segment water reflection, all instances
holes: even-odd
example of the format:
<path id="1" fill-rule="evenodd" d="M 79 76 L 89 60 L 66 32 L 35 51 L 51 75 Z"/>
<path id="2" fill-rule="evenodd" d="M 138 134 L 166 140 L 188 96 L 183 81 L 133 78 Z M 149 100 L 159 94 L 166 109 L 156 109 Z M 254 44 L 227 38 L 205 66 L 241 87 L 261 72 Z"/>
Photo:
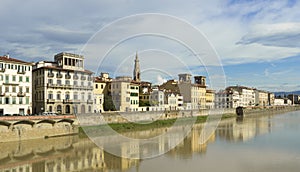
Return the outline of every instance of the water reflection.
<path id="1" fill-rule="evenodd" d="M 0 155 L 0 172 L 49 172 L 72 171 L 138 171 L 142 163 L 147 163 L 147 160 L 140 160 L 137 158 L 142 154 L 150 154 L 154 152 L 164 152 L 166 148 L 173 147 L 165 156 L 170 158 L 181 159 L 192 159 L 194 155 L 205 155 L 208 151 L 208 145 L 215 143 L 218 140 L 229 142 L 243 142 L 248 141 L 259 135 L 267 134 L 271 132 L 273 127 L 272 120 L 272 116 L 265 116 L 257 118 L 246 118 L 228 119 L 221 122 L 215 133 L 211 135 L 208 141 L 203 144 L 203 139 L 200 135 L 204 124 L 196 124 L 191 131 L 191 133 L 175 147 L 174 142 L 176 143 L 181 136 L 180 134 L 173 133 L 172 137 L 160 138 L 159 142 L 140 145 L 137 139 L 130 142 L 118 144 L 114 136 L 108 136 L 98 137 L 104 147 L 99 148 L 87 138 L 79 138 L 79 136 L 75 136 L 35 140 L 22 141 L 18 142 L 0 143 L 1 150 Z M 145 131 L 138 131 L 123 133 L 126 137 L 136 137 L 140 135 L 151 137 L 157 133 L 165 132 L 169 128 L 158 128 Z M 106 147 L 112 147 L 122 155 L 134 158 L 121 158 L 112 154 L 105 152 Z M 183 130 L 184 126 L 180 126 L 177 131 Z"/>

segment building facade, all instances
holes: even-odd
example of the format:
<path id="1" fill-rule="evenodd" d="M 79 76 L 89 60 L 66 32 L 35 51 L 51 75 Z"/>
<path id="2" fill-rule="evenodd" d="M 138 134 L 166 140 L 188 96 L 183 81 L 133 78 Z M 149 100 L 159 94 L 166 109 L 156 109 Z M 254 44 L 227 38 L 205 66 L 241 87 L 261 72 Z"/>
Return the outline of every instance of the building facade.
<path id="1" fill-rule="evenodd" d="M 94 100 L 94 112 L 96 113 L 100 113 L 104 112 L 104 106 L 105 96 L 110 96 L 110 86 L 112 79 L 110 78 L 108 73 L 101 73 L 100 76 L 94 78 L 93 88 Z"/>
<path id="2" fill-rule="evenodd" d="M 9 57 L 9 55 L 4 56 L 0 56 L 0 115 L 22 115 L 31 114 L 32 112 L 32 68 L 33 64 Z"/>
<path id="3" fill-rule="evenodd" d="M 43 112 L 52 112 L 60 114 L 66 114 L 89 113 L 93 112 L 93 83 L 92 72 L 84 69 L 84 57 L 81 55 L 63 52 L 56 55 L 53 62 L 45 61 L 37 62 L 34 67 L 33 71 L 33 101 L 34 113 L 39 114 Z"/>

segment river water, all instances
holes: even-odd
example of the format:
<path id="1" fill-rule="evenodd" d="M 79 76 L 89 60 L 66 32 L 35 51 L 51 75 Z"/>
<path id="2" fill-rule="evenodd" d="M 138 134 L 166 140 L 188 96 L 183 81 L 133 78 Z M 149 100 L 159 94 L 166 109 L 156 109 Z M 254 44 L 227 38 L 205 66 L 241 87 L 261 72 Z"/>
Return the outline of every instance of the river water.
<path id="1" fill-rule="evenodd" d="M 158 143 L 151 143 L 142 145 L 135 142 L 125 143 L 121 143 L 113 136 L 107 135 L 98 137 L 100 148 L 93 143 L 89 138 L 80 136 L 59 137 L 55 138 L 4 143 L 0 143 L 0 172 L 44 172 L 75 171 L 111 171 L 146 172 L 161 171 L 165 172 L 198 171 L 208 171 L 212 172 L 216 171 L 229 172 L 254 171 L 271 172 L 281 171 L 295 172 L 300 170 L 300 111 L 276 115 L 265 115 L 257 117 L 234 118 L 225 120 L 221 122 L 215 132 L 202 144 L 200 134 L 204 124 L 195 124 L 189 135 L 175 147 L 170 150 L 167 150 L 176 138 L 161 139 Z M 156 128 L 156 129 L 123 133 L 124 136 L 134 138 L 138 136 L 142 136 L 146 138 L 160 134 L 169 129 L 165 128 Z M 140 159 L 136 158 L 145 153 L 149 154 L 160 151 L 166 153 L 152 158 Z M 105 151 L 108 147 L 113 147 L 117 150 L 118 154 L 114 155 Z M 115 155 L 120 155 L 134 158 L 122 158 Z"/>

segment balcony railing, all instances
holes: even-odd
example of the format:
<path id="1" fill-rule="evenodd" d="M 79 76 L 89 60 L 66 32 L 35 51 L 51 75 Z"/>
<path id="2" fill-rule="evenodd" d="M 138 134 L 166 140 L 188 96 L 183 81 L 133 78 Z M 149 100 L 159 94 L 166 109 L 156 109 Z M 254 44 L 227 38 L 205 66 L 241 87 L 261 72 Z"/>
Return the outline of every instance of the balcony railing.
<path id="1" fill-rule="evenodd" d="M 17 74 L 25 74 L 25 71 L 23 70 L 19 70 L 18 69 Z"/>
<path id="2" fill-rule="evenodd" d="M 18 92 L 17 95 L 19 97 L 23 97 L 27 94 L 24 92 Z"/>
<path id="3" fill-rule="evenodd" d="M 54 73 L 50 73 L 52 72 L 48 73 L 48 77 L 54 77 Z"/>
<path id="4" fill-rule="evenodd" d="M 47 99 L 47 103 L 55 103 L 55 99 Z"/>
<path id="5" fill-rule="evenodd" d="M 0 94 L 1 98 L 3 96 L 5 96 L 5 92 L 1 92 Z"/>
<path id="6" fill-rule="evenodd" d="M 64 76 L 62 74 L 58 73 L 56 75 L 57 78 L 62 78 Z"/>
<path id="7" fill-rule="evenodd" d="M 71 75 L 66 74 L 65 77 L 67 79 L 71 79 Z"/>
<path id="8" fill-rule="evenodd" d="M 93 104 L 93 100 L 87 100 L 87 104 Z"/>
<path id="9" fill-rule="evenodd" d="M 5 68 L 0 68 L 0 72 L 5 72 Z"/>

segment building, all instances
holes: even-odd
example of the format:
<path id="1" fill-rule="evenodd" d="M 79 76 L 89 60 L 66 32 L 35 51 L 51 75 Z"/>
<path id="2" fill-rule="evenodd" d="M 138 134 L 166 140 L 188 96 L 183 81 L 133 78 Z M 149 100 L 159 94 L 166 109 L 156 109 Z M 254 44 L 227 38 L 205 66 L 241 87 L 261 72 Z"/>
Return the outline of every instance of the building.
<path id="1" fill-rule="evenodd" d="M 16 59 L 12 58 L 8 55 L 4 56 L 0 56 L 0 116 L 7 114 L 11 115 L 16 114 L 24 115 L 25 114 L 31 114 L 32 112 L 32 69 L 33 63 L 26 62 Z"/>
<path id="2" fill-rule="evenodd" d="M 232 102 L 232 108 L 236 108 L 236 106 L 243 106 L 241 107 L 254 106 L 255 104 L 255 93 L 253 88 L 251 88 L 243 86 L 229 86 L 231 87 L 227 87 L 226 90 L 228 92 L 229 96 L 229 102 L 233 101 Z M 232 98 L 230 96 L 231 94 Z"/>
<path id="3" fill-rule="evenodd" d="M 164 91 L 158 89 L 158 87 L 154 87 L 156 88 L 152 88 L 152 92 L 151 90 L 149 100 L 151 106 L 157 106 L 161 107 L 164 106 L 165 103 L 164 98 Z"/>
<path id="4" fill-rule="evenodd" d="M 285 103 L 284 99 L 280 98 L 275 98 L 274 101 L 274 105 L 277 106 L 281 106 L 285 105 Z"/>
<path id="5" fill-rule="evenodd" d="M 270 93 L 269 91 L 268 96 L 268 101 L 270 106 L 273 106 L 275 104 L 274 100 L 275 102 L 275 94 L 274 93 Z"/>
<path id="6" fill-rule="evenodd" d="M 295 94 L 290 94 L 286 97 L 290 100 L 291 100 L 291 101 L 293 105 L 296 104 L 300 104 L 300 96 Z"/>
<path id="7" fill-rule="evenodd" d="M 255 90 L 255 105 L 258 106 L 268 106 L 270 104 L 269 99 L 269 93 L 266 91 L 259 90 Z"/>
<path id="8" fill-rule="evenodd" d="M 58 54 L 54 56 L 54 61 L 41 61 L 36 63 L 32 72 L 33 78 L 33 108 L 34 106 L 33 112 L 38 114 L 44 112 L 53 112 L 61 114 L 66 114 L 89 113 L 93 112 L 93 87 L 92 72 L 84 69 L 84 56 L 70 53 L 63 52 Z"/>
<path id="9" fill-rule="evenodd" d="M 138 111 L 139 103 L 139 84 L 132 82 L 132 78 L 129 76 L 120 76 L 115 79 L 114 79 L 111 84 L 111 90 L 112 100 L 115 107 L 117 111 L 124 112 L 134 111 Z"/>
<path id="10" fill-rule="evenodd" d="M 205 102 L 206 108 L 207 109 L 213 109 L 215 106 L 215 92 L 216 91 L 207 89 L 206 92 L 205 96 L 206 104 Z"/>
<path id="11" fill-rule="evenodd" d="M 138 56 L 138 55 L 136 52 L 135 61 L 133 75 L 133 81 L 138 82 L 142 81 L 141 80 L 140 71 L 140 66 Z"/>
<path id="12" fill-rule="evenodd" d="M 94 100 L 94 112 L 96 113 L 100 113 L 104 112 L 104 106 L 105 96 L 109 96 L 110 94 L 110 88 L 112 79 L 110 78 L 108 73 L 101 73 L 100 76 L 94 78 L 93 88 Z"/>

